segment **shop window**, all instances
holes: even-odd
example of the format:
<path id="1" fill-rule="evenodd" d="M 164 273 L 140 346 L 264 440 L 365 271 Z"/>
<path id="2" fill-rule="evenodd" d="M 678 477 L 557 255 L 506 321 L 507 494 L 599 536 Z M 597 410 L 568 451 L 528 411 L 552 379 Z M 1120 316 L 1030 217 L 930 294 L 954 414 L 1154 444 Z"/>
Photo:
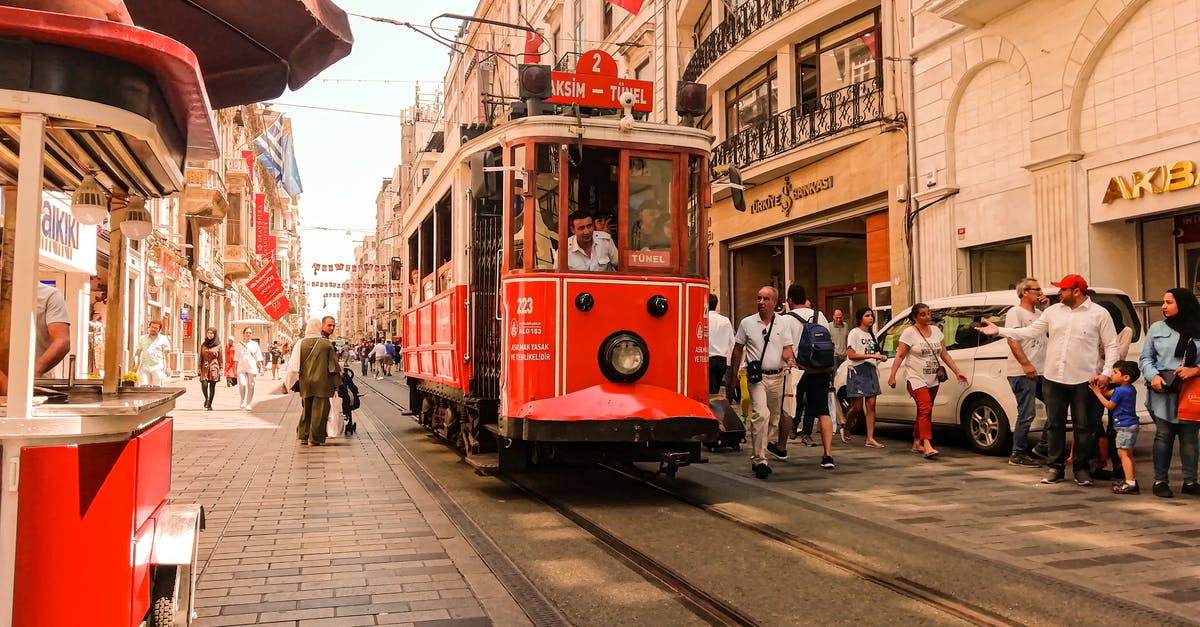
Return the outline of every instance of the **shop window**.
<path id="1" fill-rule="evenodd" d="M 732 135 L 752 125 L 764 123 L 774 114 L 778 112 L 778 82 L 776 62 L 772 60 L 726 91 L 726 132 Z"/>
<path id="2" fill-rule="evenodd" d="M 555 269 L 559 244 L 559 177 L 560 151 L 559 144 L 538 144 L 536 150 L 534 179 L 537 183 L 533 201 L 535 210 L 533 214 L 534 224 L 534 265 L 535 269 L 550 270 Z"/>
<path id="3" fill-rule="evenodd" d="M 1022 278 L 1029 276 L 1028 261 L 1030 245 L 1029 239 L 977 247 L 969 249 L 969 264 L 971 276 L 971 292 L 979 292 L 1013 289 Z"/>
<path id="4" fill-rule="evenodd" d="M 799 44 L 796 48 L 797 65 L 796 69 L 797 101 L 806 114 L 826 108 L 821 102 L 824 96 L 855 84 L 876 81 L 882 75 L 878 13 L 873 11 Z"/>

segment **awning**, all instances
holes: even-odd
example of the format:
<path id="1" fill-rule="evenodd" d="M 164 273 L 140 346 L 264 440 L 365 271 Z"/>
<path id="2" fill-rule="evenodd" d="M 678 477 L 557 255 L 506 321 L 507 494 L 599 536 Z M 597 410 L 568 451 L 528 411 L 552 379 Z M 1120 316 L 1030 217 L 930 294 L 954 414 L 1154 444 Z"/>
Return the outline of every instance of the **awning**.
<path id="1" fill-rule="evenodd" d="M 243 319 L 231 321 L 231 325 L 236 326 L 273 326 L 276 322 L 262 319 Z"/>
<path id="2" fill-rule="evenodd" d="M 282 94 L 285 88 L 298 89 L 322 71 L 350 53 L 353 41 L 347 14 L 330 0 L 125 0 L 124 4 L 135 25 L 169 36 L 190 48 L 198 57 L 212 106 L 220 108 L 272 99 Z M 97 0 L 73 0 L 87 4 Z"/>

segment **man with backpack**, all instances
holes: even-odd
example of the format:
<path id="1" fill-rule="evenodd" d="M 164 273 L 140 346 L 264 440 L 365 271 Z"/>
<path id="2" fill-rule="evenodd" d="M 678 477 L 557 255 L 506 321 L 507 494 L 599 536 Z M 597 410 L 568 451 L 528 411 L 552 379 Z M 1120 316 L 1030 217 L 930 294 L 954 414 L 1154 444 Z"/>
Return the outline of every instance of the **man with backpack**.
<path id="1" fill-rule="evenodd" d="M 835 361 L 835 347 L 826 317 L 811 307 L 804 288 L 796 283 L 788 287 L 787 296 L 788 312 L 782 317 L 791 327 L 791 336 L 795 339 L 794 352 L 797 365 L 803 372 L 796 390 L 796 412 L 804 411 L 804 425 L 802 438 L 811 437 L 814 419 L 819 420 L 823 450 L 820 467 L 832 470 L 835 466 L 832 454 L 833 428 L 828 398 Z M 780 421 L 777 443 L 768 446 L 768 452 L 777 459 L 787 460 L 787 443 L 792 431 L 795 417 L 784 415 Z"/>

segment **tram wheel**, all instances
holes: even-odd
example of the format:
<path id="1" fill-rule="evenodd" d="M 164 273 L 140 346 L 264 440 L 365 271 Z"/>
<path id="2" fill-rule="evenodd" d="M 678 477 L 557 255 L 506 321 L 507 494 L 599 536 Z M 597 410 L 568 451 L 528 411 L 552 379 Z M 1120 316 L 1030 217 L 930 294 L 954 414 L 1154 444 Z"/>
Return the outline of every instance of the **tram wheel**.
<path id="1" fill-rule="evenodd" d="M 173 567 L 156 567 L 154 571 L 154 578 L 149 615 L 149 627 L 167 627 L 175 624 L 178 568 Z"/>

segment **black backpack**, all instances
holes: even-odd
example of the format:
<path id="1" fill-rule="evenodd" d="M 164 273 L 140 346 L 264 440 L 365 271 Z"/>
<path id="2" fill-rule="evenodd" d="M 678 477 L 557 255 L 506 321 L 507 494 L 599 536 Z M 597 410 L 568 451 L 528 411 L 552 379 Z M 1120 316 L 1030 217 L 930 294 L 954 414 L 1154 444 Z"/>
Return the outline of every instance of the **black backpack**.
<path id="1" fill-rule="evenodd" d="M 830 332 L 825 326 L 817 323 L 820 314 L 815 309 L 811 320 L 806 321 L 794 312 L 788 312 L 789 315 L 801 322 L 802 326 L 796 357 L 797 362 L 803 369 L 811 371 L 830 370 L 835 366 L 835 349 Z"/>

